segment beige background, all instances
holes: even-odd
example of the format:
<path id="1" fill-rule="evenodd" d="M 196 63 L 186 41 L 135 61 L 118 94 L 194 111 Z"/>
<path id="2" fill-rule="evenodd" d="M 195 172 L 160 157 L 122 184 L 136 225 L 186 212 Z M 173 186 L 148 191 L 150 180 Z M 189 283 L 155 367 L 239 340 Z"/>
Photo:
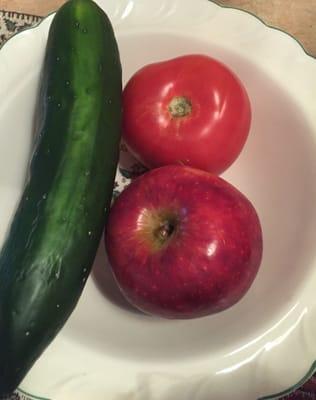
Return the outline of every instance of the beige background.
<path id="1" fill-rule="evenodd" d="M 219 4 L 241 8 L 254 13 L 261 18 L 267 23 L 273 26 L 278 27 L 294 35 L 303 45 L 308 52 L 316 56 L 316 0 L 218 0 L 214 1 Z M 33 14 L 44 15 L 52 11 L 65 2 L 65 0 L 0 0 L 0 9 L 4 9 L 12 11 L 20 11 Z"/>

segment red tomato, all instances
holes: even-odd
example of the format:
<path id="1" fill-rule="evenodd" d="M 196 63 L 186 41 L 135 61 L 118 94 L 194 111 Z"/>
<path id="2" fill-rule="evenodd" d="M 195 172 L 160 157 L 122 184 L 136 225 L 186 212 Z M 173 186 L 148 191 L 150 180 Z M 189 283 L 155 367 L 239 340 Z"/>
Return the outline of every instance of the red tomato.
<path id="1" fill-rule="evenodd" d="M 181 163 L 214 173 L 219 174 L 229 167 L 239 155 L 246 141 L 249 132 L 251 119 L 251 109 L 249 99 L 244 86 L 233 72 L 220 62 L 203 55 L 189 55 L 162 62 L 148 65 L 141 69 L 130 79 L 123 92 L 123 136 L 130 151 L 147 167 L 152 168 L 175 163 Z"/>

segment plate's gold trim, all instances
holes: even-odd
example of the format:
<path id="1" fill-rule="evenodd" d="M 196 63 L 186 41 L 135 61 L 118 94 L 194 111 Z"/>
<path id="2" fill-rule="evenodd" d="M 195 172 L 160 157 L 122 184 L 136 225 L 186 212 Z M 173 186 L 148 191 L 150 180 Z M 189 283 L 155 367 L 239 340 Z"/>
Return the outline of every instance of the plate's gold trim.
<path id="1" fill-rule="evenodd" d="M 45 398 L 32 395 L 29 393 L 19 388 L 17 391 L 17 392 L 22 394 L 23 395 L 28 397 L 29 399 L 30 400 L 50 400 L 46 398 Z"/>

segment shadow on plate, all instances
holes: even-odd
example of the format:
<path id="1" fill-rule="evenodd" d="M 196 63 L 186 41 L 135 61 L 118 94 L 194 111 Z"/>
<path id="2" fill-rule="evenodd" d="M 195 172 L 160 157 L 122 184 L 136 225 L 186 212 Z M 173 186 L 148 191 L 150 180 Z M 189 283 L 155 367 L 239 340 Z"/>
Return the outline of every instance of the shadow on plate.
<path id="1" fill-rule="evenodd" d="M 96 285 L 98 289 L 106 299 L 116 306 L 121 308 L 132 313 L 143 314 L 142 312 L 130 304 L 125 298 L 121 292 L 116 282 L 112 273 L 103 243 L 99 247 L 95 260 L 91 276 Z"/>

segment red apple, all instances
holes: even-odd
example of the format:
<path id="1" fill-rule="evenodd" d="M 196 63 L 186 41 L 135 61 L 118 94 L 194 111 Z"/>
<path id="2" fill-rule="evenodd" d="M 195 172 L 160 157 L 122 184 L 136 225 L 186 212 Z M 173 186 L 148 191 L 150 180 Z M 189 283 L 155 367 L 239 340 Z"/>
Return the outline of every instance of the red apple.
<path id="1" fill-rule="evenodd" d="M 146 173 L 130 184 L 117 199 L 110 212 L 105 239 L 108 256 L 116 280 L 122 292 L 130 303 L 146 313 L 169 318 L 195 318 L 222 311 L 233 305 L 245 295 L 255 278 L 262 258 L 262 231 L 256 211 L 248 199 L 230 184 L 220 178 L 203 171 L 184 166 L 175 165 L 162 167 Z"/>

